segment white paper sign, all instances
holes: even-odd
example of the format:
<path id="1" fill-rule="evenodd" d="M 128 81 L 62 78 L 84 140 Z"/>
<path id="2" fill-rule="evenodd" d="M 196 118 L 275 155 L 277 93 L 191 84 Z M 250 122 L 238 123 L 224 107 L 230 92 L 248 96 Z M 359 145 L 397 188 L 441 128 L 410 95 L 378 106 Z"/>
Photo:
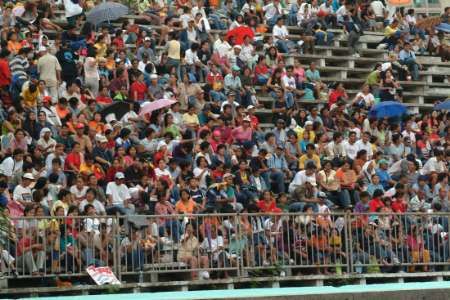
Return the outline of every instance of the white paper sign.
<path id="1" fill-rule="evenodd" d="M 99 267 L 91 266 L 86 269 L 87 272 L 96 283 L 98 285 L 111 284 L 116 285 L 120 285 L 121 283 L 120 282 L 112 271 L 110 267 Z"/>

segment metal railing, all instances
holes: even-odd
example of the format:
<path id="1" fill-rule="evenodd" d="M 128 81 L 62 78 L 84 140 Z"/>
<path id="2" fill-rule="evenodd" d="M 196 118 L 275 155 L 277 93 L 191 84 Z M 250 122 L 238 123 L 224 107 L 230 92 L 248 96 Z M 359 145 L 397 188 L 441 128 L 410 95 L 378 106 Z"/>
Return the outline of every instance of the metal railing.
<path id="1" fill-rule="evenodd" d="M 449 266 L 450 242 L 448 238 L 450 214 L 393 213 L 360 214 L 328 213 L 324 214 L 209 214 L 153 216 L 26 217 L 12 219 L 9 237 L 0 242 L 0 271 L 8 278 L 42 276 L 69 276 L 86 274 L 86 266 L 110 266 L 117 277 L 147 274 L 186 273 L 193 279 L 236 277 L 267 275 L 284 276 L 288 274 L 325 274 L 393 272 L 416 272 L 439 271 Z"/>

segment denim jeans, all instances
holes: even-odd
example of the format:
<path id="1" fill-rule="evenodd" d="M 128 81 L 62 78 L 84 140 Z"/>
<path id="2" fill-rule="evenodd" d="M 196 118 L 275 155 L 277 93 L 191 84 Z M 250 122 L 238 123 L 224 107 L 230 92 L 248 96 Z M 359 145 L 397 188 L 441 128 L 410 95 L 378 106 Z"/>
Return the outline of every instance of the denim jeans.
<path id="1" fill-rule="evenodd" d="M 273 192 L 280 193 L 284 193 L 285 191 L 285 186 L 284 173 L 280 171 L 271 171 L 270 173 L 271 187 L 271 191 Z"/>
<path id="2" fill-rule="evenodd" d="M 257 75 L 256 79 L 256 83 L 259 85 L 266 85 L 269 77 L 267 74 L 267 76 L 261 75 Z"/>
<path id="3" fill-rule="evenodd" d="M 286 106 L 288 109 L 293 107 L 295 102 L 295 100 L 294 96 L 292 92 L 285 92 L 285 96 Z"/>
<path id="4" fill-rule="evenodd" d="M 419 67 L 414 58 L 408 58 L 406 59 L 400 61 L 400 62 L 402 65 L 406 65 L 411 73 L 413 80 L 418 80 L 419 78 Z"/>
<path id="5" fill-rule="evenodd" d="M 316 45 L 325 46 L 329 46 L 333 45 L 334 38 L 334 34 L 331 32 L 322 32 L 320 31 L 315 33 L 316 43 Z"/>

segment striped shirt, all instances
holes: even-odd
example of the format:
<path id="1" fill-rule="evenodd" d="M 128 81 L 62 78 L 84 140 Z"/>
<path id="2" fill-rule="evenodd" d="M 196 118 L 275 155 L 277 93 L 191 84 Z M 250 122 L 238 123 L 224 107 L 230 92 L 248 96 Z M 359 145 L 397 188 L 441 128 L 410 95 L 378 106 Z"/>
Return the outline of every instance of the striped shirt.
<path id="1" fill-rule="evenodd" d="M 19 55 L 10 61 L 10 68 L 12 76 L 12 78 L 16 77 L 22 80 L 26 80 L 28 79 L 27 70 L 29 68 L 29 64 L 27 58 L 23 58 L 23 57 Z"/>

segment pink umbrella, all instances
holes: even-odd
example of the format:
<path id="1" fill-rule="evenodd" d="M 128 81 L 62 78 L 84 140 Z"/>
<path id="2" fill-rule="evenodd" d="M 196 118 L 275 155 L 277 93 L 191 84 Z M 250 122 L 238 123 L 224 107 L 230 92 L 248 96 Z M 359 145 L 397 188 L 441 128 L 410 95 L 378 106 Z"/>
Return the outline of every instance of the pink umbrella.
<path id="1" fill-rule="evenodd" d="M 177 102 L 177 101 L 169 99 L 160 99 L 152 102 L 148 102 L 143 105 L 140 110 L 139 115 L 142 116 L 148 113 L 150 113 L 156 110 L 171 106 L 173 104 Z"/>

